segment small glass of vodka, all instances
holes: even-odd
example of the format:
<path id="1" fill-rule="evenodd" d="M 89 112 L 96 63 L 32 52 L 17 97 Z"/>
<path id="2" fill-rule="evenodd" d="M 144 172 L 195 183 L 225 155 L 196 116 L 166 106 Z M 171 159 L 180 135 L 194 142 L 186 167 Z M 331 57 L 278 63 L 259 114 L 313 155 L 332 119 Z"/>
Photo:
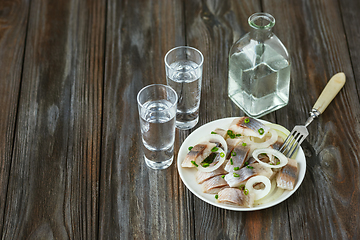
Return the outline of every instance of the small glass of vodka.
<path id="1" fill-rule="evenodd" d="M 176 93 L 170 86 L 159 84 L 153 84 L 148 86 L 147 86 L 140 90 L 137 96 L 138 107 L 140 123 L 141 135 L 144 148 L 144 156 L 145 162 L 151 169 L 166 169 L 172 164 L 173 160 L 175 133 L 175 123 L 177 103 L 178 98 Z"/>
<path id="2" fill-rule="evenodd" d="M 167 53 L 164 59 L 166 72 L 167 84 L 175 90 L 178 96 L 176 120 L 176 127 L 181 130 L 191 129 L 198 123 L 199 117 L 199 109 L 201 94 L 202 71 L 204 58 L 202 53 L 198 50 L 192 47 L 186 46 L 180 46 L 172 49 Z"/>

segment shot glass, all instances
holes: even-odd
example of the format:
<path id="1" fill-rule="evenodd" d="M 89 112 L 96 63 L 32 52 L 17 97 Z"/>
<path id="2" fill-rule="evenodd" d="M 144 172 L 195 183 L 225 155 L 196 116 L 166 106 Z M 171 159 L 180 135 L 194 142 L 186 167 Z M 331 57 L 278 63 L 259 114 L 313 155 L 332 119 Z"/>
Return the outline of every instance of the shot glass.
<path id="1" fill-rule="evenodd" d="M 176 127 L 179 129 L 184 130 L 193 128 L 198 122 L 199 118 L 199 109 L 201 94 L 202 74 L 204 57 L 201 52 L 193 47 L 183 46 L 179 46 L 168 51 L 164 59 L 166 72 L 167 84 L 175 90 L 178 96 L 176 120 Z"/>
<path id="2" fill-rule="evenodd" d="M 142 142 L 143 142 L 144 156 L 145 162 L 151 169 L 166 169 L 171 165 L 173 161 L 175 130 L 176 107 L 178 98 L 176 93 L 170 86 L 159 84 L 155 84 L 144 87 L 140 90 L 137 96 L 138 107 Z"/>

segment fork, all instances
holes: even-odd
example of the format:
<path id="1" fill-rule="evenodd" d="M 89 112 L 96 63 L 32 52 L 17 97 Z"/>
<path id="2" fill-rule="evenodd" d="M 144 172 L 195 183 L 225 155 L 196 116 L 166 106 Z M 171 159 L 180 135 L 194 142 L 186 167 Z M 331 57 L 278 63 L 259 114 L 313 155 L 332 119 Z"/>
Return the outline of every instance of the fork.
<path id="1" fill-rule="evenodd" d="M 323 90 L 313 107 L 310 113 L 310 116 L 307 120 L 304 125 L 299 125 L 295 126 L 289 135 L 288 135 L 283 144 L 280 148 L 279 151 L 283 153 L 286 157 L 291 158 L 296 151 L 304 140 L 309 134 L 307 127 L 315 118 L 319 117 L 324 111 L 330 103 L 335 97 L 344 85 L 346 80 L 345 73 L 341 72 L 334 75 L 329 81 Z"/>

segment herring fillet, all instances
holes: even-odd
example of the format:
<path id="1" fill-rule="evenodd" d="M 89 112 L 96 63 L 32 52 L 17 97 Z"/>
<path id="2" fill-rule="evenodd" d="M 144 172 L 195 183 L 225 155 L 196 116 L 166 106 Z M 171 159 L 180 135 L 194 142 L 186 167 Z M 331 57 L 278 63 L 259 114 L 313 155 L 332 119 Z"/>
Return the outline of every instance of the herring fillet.
<path id="1" fill-rule="evenodd" d="M 283 189 L 290 190 L 294 189 L 298 173 L 298 165 L 296 160 L 294 159 L 288 159 L 288 164 L 283 167 L 279 172 L 276 178 L 277 186 L 278 187 Z"/>
<path id="2" fill-rule="evenodd" d="M 217 202 L 222 203 L 240 205 L 238 206 L 248 207 L 252 207 L 254 202 L 255 196 L 252 192 L 247 195 L 245 195 L 244 191 L 237 188 L 225 188 L 218 192 L 218 197 Z"/>
<path id="3" fill-rule="evenodd" d="M 222 166 L 221 166 L 215 170 L 211 172 L 205 172 L 197 171 L 195 175 L 196 180 L 198 184 L 202 184 L 205 181 L 211 178 L 220 175 L 224 175 L 228 173 L 224 170 L 223 164 Z M 210 166 L 212 165 L 211 163 Z"/>
<path id="4" fill-rule="evenodd" d="M 233 149 L 233 150 L 230 154 L 229 159 L 230 157 L 231 161 L 228 161 L 225 167 L 225 170 L 229 172 L 232 172 L 235 167 L 241 168 L 243 167 L 246 160 L 247 160 L 250 149 L 248 146 L 243 146 L 241 142 Z"/>
<path id="5" fill-rule="evenodd" d="M 229 186 L 228 185 L 227 182 L 223 179 L 221 175 L 218 175 L 207 180 L 202 183 L 202 191 L 205 193 L 213 193 L 211 194 L 217 193 L 222 189 Z"/>
<path id="6" fill-rule="evenodd" d="M 216 146 L 216 144 L 214 143 L 206 142 L 202 142 L 204 143 L 200 143 L 194 146 L 186 156 L 184 160 L 181 164 L 182 167 L 195 167 L 195 165 L 191 162 L 193 161 L 197 164 L 199 164 L 207 157 L 212 153 L 211 150 L 212 148 Z"/>
<path id="7" fill-rule="evenodd" d="M 254 163 L 252 164 L 242 168 L 239 170 L 228 173 L 224 178 L 231 188 L 232 187 L 238 187 L 243 184 L 250 178 L 254 176 L 261 175 L 265 176 L 269 178 L 272 176 L 273 172 L 271 168 L 264 166 L 259 163 Z"/>
<path id="8" fill-rule="evenodd" d="M 233 120 L 229 127 L 229 130 L 233 131 L 234 133 L 241 134 L 247 136 L 252 136 L 260 138 L 263 138 L 267 133 L 267 132 L 271 129 L 259 121 L 253 118 L 247 117 L 241 117 Z M 263 134 L 260 134 L 258 130 L 263 129 Z M 246 119 L 250 120 L 248 121 L 250 122 L 246 122 Z"/>

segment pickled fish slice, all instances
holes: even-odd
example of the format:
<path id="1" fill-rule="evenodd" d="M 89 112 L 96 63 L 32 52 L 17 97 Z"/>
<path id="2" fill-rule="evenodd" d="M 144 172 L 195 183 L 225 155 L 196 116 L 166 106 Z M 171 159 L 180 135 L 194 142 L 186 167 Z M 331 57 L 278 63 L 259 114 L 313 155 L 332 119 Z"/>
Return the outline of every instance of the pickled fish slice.
<path id="1" fill-rule="evenodd" d="M 238 169 L 243 167 L 246 160 L 248 156 L 250 149 L 249 147 L 241 145 L 243 144 L 241 143 L 239 143 L 233 150 L 230 154 L 229 158 L 232 159 L 226 164 L 225 169 L 226 171 L 230 172 L 234 171 L 234 168 L 238 168 Z"/>
<path id="2" fill-rule="evenodd" d="M 195 165 L 191 162 L 193 161 L 197 164 L 199 164 L 207 157 L 211 154 L 211 149 L 215 147 L 216 145 L 215 143 L 205 142 L 201 143 L 200 143 L 194 146 L 186 156 L 184 160 L 181 165 L 183 167 L 195 167 Z"/>
<path id="3" fill-rule="evenodd" d="M 254 197 L 255 197 L 253 193 L 249 193 L 248 195 L 245 195 L 244 191 L 237 188 L 226 188 L 218 192 L 218 197 L 217 201 L 220 203 L 224 203 L 233 204 L 245 207 L 252 207 L 252 206 L 254 202 Z"/>
<path id="4" fill-rule="evenodd" d="M 231 188 L 232 187 L 238 187 L 243 184 L 251 177 L 259 175 L 265 176 L 268 178 L 272 177 L 273 172 L 270 168 L 262 165 L 258 163 L 255 163 L 244 167 L 239 170 L 228 173 L 224 178 Z"/>
<path id="5" fill-rule="evenodd" d="M 197 171 L 195 175 L 197 183 L 200 184 L 201 184 L 205 181 L 211 178 L 220 175 L 224 175 L 228 173 L 225 171 L 223 166 L 220 166 L 219 168 L 211 172 L 205 172 Z M 214 164 L 210 164 L 211 167 Z"/>
<path id="6" fill-rule="evenodd" d="M 216 128 L 213 132 L 221 136 L 225 139 L 227 134 L 227 130 L 219 128 Z"/>
<path id="7" fill-rule="evenodd" d="M 264 125 L 264 124 L 257 120 L 249 117 L 241 117 L 233 120 L 229 127 L 229 130 L 231 130 L 235 133 L 244 135 L 245 136 L 252 136 L 260 138 L 263 138 L 267 133 L 270 129 L 270 128 Z"/>
<path id="8" fill-rule="evenodd" d="M 279 172 L 276 179 L 277 185 L 277 187 L 288 190 L 293 190 L 294 188 L 298 173 L 298 168 L 297 161 L 293 159 L 288 159 L 288 164 L 283 167 Z"/>
<path id="9" fill-rule="evenodd" d="M 281 137 L 279 135 L 277 141 L 273 144 L 270 146 L 274 149 L 279 150 L 283 144 L 284 143 L 284 139 Z"/>
<path id="10" fill-rule="evenodd" d="M 237 145 L 241 142 L 242 142 L 242 140 L 238 138 L 233 138 L 235 139 L 228 138 L 227 140 L 226 138 L 227 147 L 228 145 L 227 155 L 227 159 L 230 158 L 230 154 Z"/>
<path id="11" fill-rule="evenodd" d="M 228 185 L 227 182 L 223 179 L 221 175 L 219 175 L 211 178 L 203 182 L 202 187 L 203 192 L 206 193 L 217 193 L 224 188 L 229 186 Z"/>

